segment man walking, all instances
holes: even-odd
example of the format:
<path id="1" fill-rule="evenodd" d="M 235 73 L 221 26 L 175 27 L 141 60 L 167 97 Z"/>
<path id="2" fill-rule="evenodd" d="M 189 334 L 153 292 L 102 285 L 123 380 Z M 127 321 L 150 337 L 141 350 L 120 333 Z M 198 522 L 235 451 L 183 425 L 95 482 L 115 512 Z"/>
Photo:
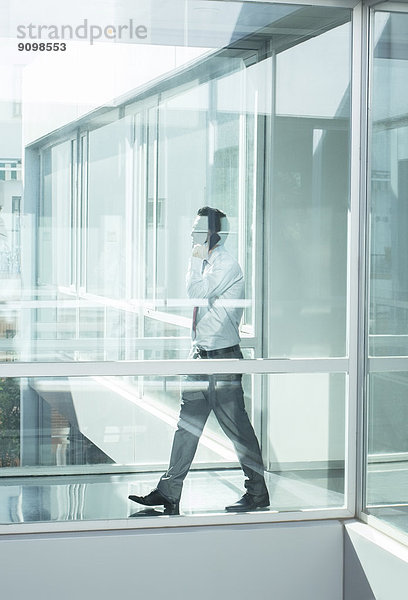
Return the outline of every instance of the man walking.
<path id="1" fill-rule="evenodd" d="M 134 501 L 145 506 L 164 506 L 164 514 L 179 514 L 179 504 L 183 483 L 192 463 L 200 437 L 209 414 L 213 410 L 221 427 L 233 444 L 246 479 L 245 483 L 246 493 L 234 504 L 224 508 L 230 512 L 245 512 L 269 506 L 269 497 L 264 478 L 264 468 L 258 441 L 244 406 L 244 397 L 240 374 L 224 374 L 208 376 L 187 376 L 183 391 L 179 421 L 174 437 L 168 471 L 160 478 L 156 489 L 145 496 L 128 496 Z M 239 263 L 224 249 L 224 243 L 229 231 L 229 224 L 226 215 L 218 209 L 204 207 L 198 211 L 192 230 L 193 248 L 186 280 L 188 297 L 202 302 L 193 311 L 191 358 L 197 359 L 231 358 L 243 358 L 240 348 L 239 325 L 243 310 L 241 304 L 244 297 L 244 279 Z"/>

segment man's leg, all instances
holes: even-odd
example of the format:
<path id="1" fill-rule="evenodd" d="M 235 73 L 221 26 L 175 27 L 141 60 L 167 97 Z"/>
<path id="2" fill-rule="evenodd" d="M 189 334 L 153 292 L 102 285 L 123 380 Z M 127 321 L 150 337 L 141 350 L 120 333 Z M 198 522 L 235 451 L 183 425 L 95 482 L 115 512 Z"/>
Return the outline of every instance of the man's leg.
<path id="1" fill-rule="evenodd" d="M 234 446 L 242 469 L 246 477 L 245 485 L 247 492 L 253 496 L 260 497 L 268 494 L 264 477 L 264 467 L 259 444 L 245 408 L 243 392 L 240 375 L 229 375 L 217 377 L 213 390 L 210 391 L 210 402 L 222 429 L 232 442 Z"/>
<path id="2" fill-rule="evenodd" d="M 183 392 L 178 426 L 174 435 L 169 467 L 165 474 L 161 477 L 157 488 L 163 496 L 174 502 L 179 500 L 181 495 L 183 482 L 189 470 L 196 451 L 201 434 L 211 409 L 208 400 L 208 381 L 194 381 L 188 380 L 185 384 L 185 388 Z"/>

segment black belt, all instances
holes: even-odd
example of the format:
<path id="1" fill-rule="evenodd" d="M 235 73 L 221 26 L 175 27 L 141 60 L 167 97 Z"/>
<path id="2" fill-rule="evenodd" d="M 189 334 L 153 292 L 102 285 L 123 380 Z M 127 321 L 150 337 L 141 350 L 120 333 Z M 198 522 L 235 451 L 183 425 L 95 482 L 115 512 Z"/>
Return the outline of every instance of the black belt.
<path id="1" fill-rule="evenodd" d="M 202 348 L 198 347 L 196 347 L 199 356 L 204 358 L 209 357 L 209 358 L 226 353 L 240 350 L 240 346 L 239 345 L 235 345 L 235 346 L 224 348 L 212 350 L 206 350 Z"/>

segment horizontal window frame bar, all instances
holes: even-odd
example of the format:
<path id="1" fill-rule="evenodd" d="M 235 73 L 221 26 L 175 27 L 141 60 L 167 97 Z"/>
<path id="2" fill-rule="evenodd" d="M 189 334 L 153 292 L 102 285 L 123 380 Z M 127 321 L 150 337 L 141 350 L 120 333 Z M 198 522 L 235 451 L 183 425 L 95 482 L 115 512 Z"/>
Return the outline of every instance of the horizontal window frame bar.
<path id="1" fill-rule="evenodd" d="M 0 377 L 33 377 L 116 376 L 170 376 L 193 375 L 210 375 L 226 373 L 248 374 L 309 373 L 347 373 L 349 369 L 349 360 L 345 358 L 324 358 L 282 359 L 266 358 L 268 359 L 225 359 L 149 360 L 123 361 L 81 361 L 69 363 L 65 362 L 5 362 L 0 364 Z"/>
<path id="2" fill-rule="evenodd" d="M 173 315 L 173 313 L 164 313 L 158 310 L 160 308 L 175 308 L 192 309 L 197 306 L 208 307 L 208 299 L 196 298 L 172 298 L 160 300 L 137 299 L 121 300 L 89 294 L 81 294 L 73 299 L 29 300 L 21 300 L 7 301 L 0 306 L 0 312 L 6 312 L 19 310 L 50 309 L 54 310 L 83 309 L 114 309 L 119 311 L 135 313 L 139 314 L 141 310 L 145 310 L 145 316 L 155 315 L 154 318 L 159 319 L 163 319 Z M 241 308 L 252 307 L 252 300 L 248 299 L 241 299 L 225 300 L 217 299 L 213 302 L 218 306 L 229 306 Z M 76 294 L 66 291 L 62 292 L 58 292 L 73 296 Z"/>
<path id="3" fill-rule="evenodd" d="M 144 337 L 129 337 L 126 338 L 114 337 L 83 337 L 77 338 L 73 337 L 69 338 L 36 338 L 35 345 L 37 350 L 51 350 L 57 347 L 59 351 L 70 349 L 88 351 L 100 348 L 101 349 L 112 349 L 123 348 L 137 350 L 157 350 L 160 343 L 166 344 L 166 348 L 172 343 L 172 349 L 177 349 L 191 346 L 191 336 Z M 24 349 L 24 344 L 29 344 L 32 340 L 28 337 L 0 338 L 0 349 L 14 351 L 20 347 Z M 251 337 L 252 343 L 248 345 L 251 347 L 255 344 Z M 44 358 L 41 362 L 47 362 Z M 41 328 L 40 333 L 44 333 Z M 245 345 L 241 342 L 241 347 Z M 60 329 L 57 333 L 61 333 Z"/>
<path id="4" fill-rule="evenodd" d="M 399 502 L 401 503 L 396 502 L 394 503 L 391 502 L 387 503 L 373 503 L 367 504 L 367 508 L 368 510 L 372 509 L 387 508 L 399 508 L 403 507 L 404 508 L 408 507 L 408 502 Z"/>
<path id="5" fill-rule="evenodd" d="M 314 6 L 323 7 L 346 8 L 352 9 L 356 7 L 360 0 L 245 0 L 246 3 L 274 4 L 281 4 Z M 242 2 L 242 0 L 206 0 L 209 1 L 213 1 Z"/>
<path id="6" fill-rule="evenodd" d="M 386 0 L 382 2 L 379 0 L 377 2 L 373 2 L 373 9 L 377 12 L 389 12 L 406 13 L 407 9 L 406 4 L 400 0 L 394 1 L 390 0 Z"/>
<path id="7" fill-rule="evenodd" d="M 367 461 L 368 465 L 373 465 L 386 463 L 397 462 L 408 462 L 408 452 L 391 452 L 387 453 L 368 453 L 367 457 Z"/>
<path id="8" fill-rule="evenodd" d="M 84 520 L 53 522 L 44 522 L 0 524 L 0 535 L 34 534 L 70 532 L 75 533 L 97 531 L 122 531 L 146 529 L 161 529 L 187 527 L 196 527 L 222 525 L 237 525 L 271 523 L 279 523 L 336 519 L 349 519 L 355 517 L 352 513 L 343 507 L 334 508 L 308 509 L 282 512 L 270 510 L 270 511 L 239 514 L 223 513 L 225 512 L 206 514 L 144 517 L 140 519 L 132 517 L 121 519 Z"/>
<path id="9" fill-rule="evenodd" d="M 359 513 L 358 517 L 362 522 L 376 530 L 388 536 L 390 540 L 398 542 L 402 544 L 406 547 L 408 546 L 408 534 L 401 529 L 396 526 L 392 526 L 387 522 L 378 517 L 367 513 L 367 507 Z"/>
<path id="10" fill-rule="evenodd" d="M 168 462 L 164 463 L 124 465 L 116 463 L 69 465 L 34 466 L 26 465 L 18 467 L 0 467 L 0 486 L 16 485 L 15 478 L 27 478 L 31 479 L 36 477 L 64 478 L 76 476 L 103 476 L 129 475 L 149 472 L 154 474 L 166 471 L 168 467 Z M 229 462 L 225 461 L 221 462 L 193 462 L 189 471 L 221 471 L 225 469 L 232 470 L 237 470 L 240 474 L 240 467 L 238 459 L 234 462 Z M 3 482 L 8 479 L 13 480 L 13 483 Z"/>
<path id="11" fill-rule="evenodd" d="M 399 357 L 370 357 L 368 360 L 368 374 L 382 372 L 391 372 L 402 371 L 400 372 L 408 371 L 408 356 L 403 356 Z"/>
<path id="12" fill-rule="evenodd" d="M 149 472 L 155 474 L 165 472 L 168 467 L 168 462 L 164 463 L 124 465 L 116 463 L 50 466 L 34 466 L 26 465 L 18 467 L 0 467 L 0 486 L 17 485 L 16 478 L 25 479 L 31 479 L 36 477 L 65 478 L 76 476 L 102 476 L 131 475 Z M 344 469 L 345 460 L 333 461 L 324 461 L 281 463 L 277 462 L 265 471 L 269 473 L 277 473 L 288 470 L 294 471 L 330 469 Z M 190 468 L 190 472 L 197 471 L 216 472 L 226 470 L 236 470 L 239 475 L 241 471 L 238 459 L 236 461 L 204 462 L 193 462 Z"/>
<path id="13" fill-rule="evenodd" d="M 50 353 L 51 362 L 55 361 L 55 348 L 58 347 L 58 351 L 76 350 L 80 351 L 109 350 L 115 350 L 119 348 L 129 350 L 157 350 L 158 344 L 163 343 L 167 347 L 171 344 L 171 350 L 189 350 L 191 346 L 191 336 L 157 336 L 153 337 L 129 337 L 123 338 L 115 337 L 109 337 L 53 338 L 35 339 L 36 351 L 41 350 L 42 354 L 42 358 L 41 362 L 48 362 L 44 357 L 44 351 L 54 351 L 52 355 Z M 0 338 L 0 350 L 7 351 L 19 351 L 20 348 L 24 349 L 32 340 L 29 336 L 25 338 L 19 337 Z M 254 349 L 257 342 L 257 338 L 253 336 L 243 336 L 240 343 L 240 347 Z"/>

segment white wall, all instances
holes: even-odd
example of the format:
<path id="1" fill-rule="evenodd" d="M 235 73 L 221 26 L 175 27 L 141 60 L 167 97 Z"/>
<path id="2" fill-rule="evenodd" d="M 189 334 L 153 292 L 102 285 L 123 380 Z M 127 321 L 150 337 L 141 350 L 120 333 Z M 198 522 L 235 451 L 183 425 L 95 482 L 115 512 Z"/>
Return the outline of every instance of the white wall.
<path id="1" fill-rule="evenodd" d="M 320 373 L 312 374 L 282 374 L 269 376 L 268 445 L 270 465 L 272 469 L 302 466 L 314 466 L 310 463 L 341 463 L 345 458 L 345 378 L 341 375 L 335 375 Z"/>
<path id="2" fill-rule="evenodd" d="M 86 532 L 50 534 L 6 535 L 0 538 L 0 554 L 2 597 L 20 600 L 56 597 L 60 600 L 84 599 L 140 598 L 178 600 L 222 600 L 385 600 L 401 600 L 406 597 L 406 583 L 408 579 L 408 549 L 365 524 L 354 521 L 343 524 L 337 521 L 282 523 L 258 525 L 171 528 L 101 532 Z M 345 544 L 343 561 L 343 531 Z"/>
<path id="3" fill-rule="evenodd" d="M 345 574 L 345 589 L 347 593 L 344 600 L 402 600 L 407 597 L 408 569 L 408 548 L 369 526 L 363 523 L 355 521 L 345 524 L 346 544 L 346 568 L 349 562 L 347 554 L 351 545 L 355 556 L 354 563 L 359 562 L 360 571 L 364 574 L 366 581 L 364 593 L 361 577 L 359 583 L 359 594 L 356 593 L 356 573 L 354 568 L 352 580 L 347 567 Z"/>
<path id="4" fill-rule="evenodd" d="M 19 600 L 43 598 L 105 600 L 116 598 L 140 598 L 178 600 L 250 600 L 343 600 L 342 524 L 335 521 L 294 524 L 274 524 L 268 525 L 142 530 L 121 532 L 17 536 L 9 536 L 0 541 L 0 556 L 2 597 Z"/>

